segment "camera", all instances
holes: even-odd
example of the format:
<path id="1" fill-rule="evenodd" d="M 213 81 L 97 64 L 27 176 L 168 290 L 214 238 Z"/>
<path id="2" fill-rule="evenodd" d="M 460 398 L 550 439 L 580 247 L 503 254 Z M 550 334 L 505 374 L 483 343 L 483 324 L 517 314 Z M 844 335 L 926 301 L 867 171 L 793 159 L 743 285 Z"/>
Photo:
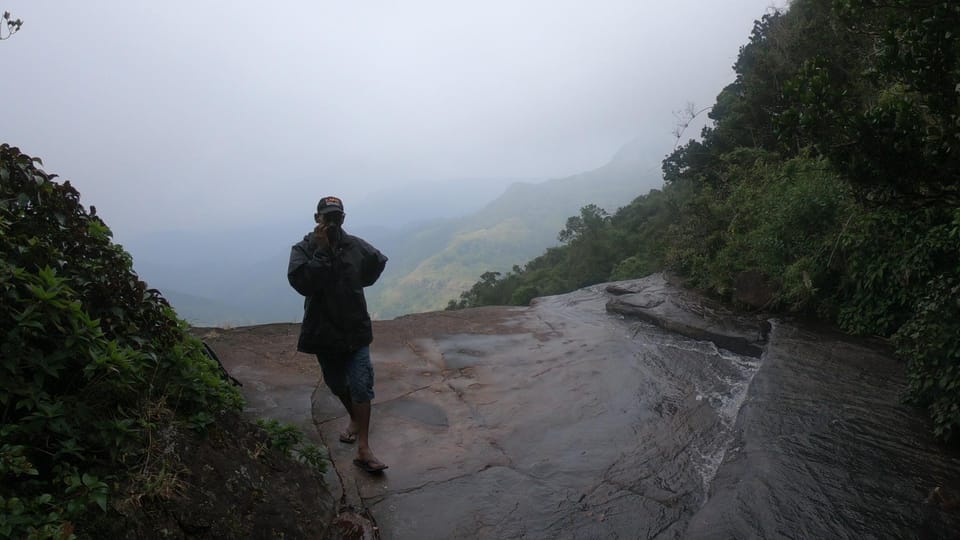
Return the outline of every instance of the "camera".
<path id="1" fill-rule="evenodd" d="M 339 226 L 343 224 L 345 215 L 341 212 L 329 212 L 322 215 L 323 222 L 328 225 Z"/>

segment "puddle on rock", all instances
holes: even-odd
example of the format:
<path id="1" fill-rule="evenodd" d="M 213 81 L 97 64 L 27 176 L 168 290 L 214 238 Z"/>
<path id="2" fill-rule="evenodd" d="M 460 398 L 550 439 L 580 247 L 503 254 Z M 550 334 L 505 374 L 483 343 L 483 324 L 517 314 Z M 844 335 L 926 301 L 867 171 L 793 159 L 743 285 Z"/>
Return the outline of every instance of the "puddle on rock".
<path id="1" fill-rule="evenodd" d="M 430 426 L 443 427 L 449 427 L 449 420 L 445 410 L 434 404 L 410 397 L 403 397 L 387 402 L 378 405 L 378 408 L 389 413 L 416 421 Z"/>

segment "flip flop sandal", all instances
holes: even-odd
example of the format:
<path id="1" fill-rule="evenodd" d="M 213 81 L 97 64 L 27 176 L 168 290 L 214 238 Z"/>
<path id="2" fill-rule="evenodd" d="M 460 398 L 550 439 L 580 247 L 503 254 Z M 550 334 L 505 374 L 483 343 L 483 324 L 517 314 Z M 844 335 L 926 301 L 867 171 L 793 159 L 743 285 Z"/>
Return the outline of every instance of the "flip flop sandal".
<path id="1" fill-rule="evenodd" d="M 351 444 L 356 443 L 358 436 L 358 434 L 344 431 L 339 434 L 339 441 L 344 443 Z"/>
<path id="2" fill-rule="evenodd" d="M 380 467 L 373 465 L 371 461 L 355 458 L 353 461 L 354 465 L 369 473 L 374 474 L 381 473 L 389 467 L 383 463 Z"/>

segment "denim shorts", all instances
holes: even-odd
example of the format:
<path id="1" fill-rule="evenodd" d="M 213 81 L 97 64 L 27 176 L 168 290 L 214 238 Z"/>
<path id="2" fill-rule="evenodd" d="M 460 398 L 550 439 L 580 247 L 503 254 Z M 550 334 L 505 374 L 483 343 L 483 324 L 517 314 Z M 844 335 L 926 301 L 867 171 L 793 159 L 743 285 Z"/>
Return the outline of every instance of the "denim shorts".
<path id="1" fill-rule="evenodd" d="M 369 351 L 369 346 L 364 346 L 353 353 L 337 354 L 317 353 L 317 358 L 321 368 L 324 381 L 335 395 L 342 396 L 348 393 L 352 402 L 357 403 L 363 403 L 371 401 L 374 397 L 374 374 Z"/>

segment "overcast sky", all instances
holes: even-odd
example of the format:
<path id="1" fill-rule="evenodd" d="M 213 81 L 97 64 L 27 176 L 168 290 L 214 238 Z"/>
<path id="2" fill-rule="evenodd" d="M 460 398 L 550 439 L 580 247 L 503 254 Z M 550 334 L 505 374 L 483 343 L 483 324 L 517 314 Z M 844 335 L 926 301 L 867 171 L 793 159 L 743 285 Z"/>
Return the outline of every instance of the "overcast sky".
<path id="1" fill-rule="evenodd" d="M 687 104 L 710 105 L 722 87 L 734 79 L 731 67 L 755 20 L 784 0 L 636 0 L 436 1 L 170 2 L 5 0 L 0 6 L 25 22 L 20 32 L 0 44 L 2 66 L 0 139 L 44 160 L 45 169 L 71 181 L 120 237 L 162 229 L 225 228 L 241 223 L 261 223 L 292 212 L 309 212 L 320 195 L 339 194 L 349 203 L 384 187 L 469 178 L 555 178 L 599 167 L 628 141 L 639 138 L 664 153 L 673 145 L 674 112 Z"/>

